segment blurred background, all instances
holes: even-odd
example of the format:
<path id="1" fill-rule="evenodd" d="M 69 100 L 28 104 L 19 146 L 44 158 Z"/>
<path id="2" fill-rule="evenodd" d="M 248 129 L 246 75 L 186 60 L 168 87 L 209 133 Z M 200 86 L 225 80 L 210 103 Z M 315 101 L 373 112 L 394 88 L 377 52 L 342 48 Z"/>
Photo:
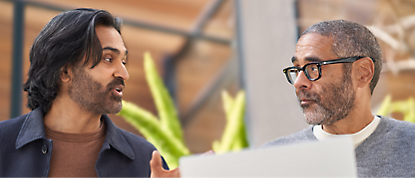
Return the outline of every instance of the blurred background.
<path id="1" fill-rule="evenodd" d="M 288 84 L 282 72 L 283 68 L 291 65 L 290 59 L 295 51 L 295 45 L 299 36 L 306 28 L 315 23 L 326 20 L 345 19 L 365 25 L 375 34 L 382 48 L 384 65 L 380 81 L 372 98 L 372 106 L 375 113 L 387 94 L 392 95 L 392 101 L 405 100 L 415 95 L 415 0 L 263 0 L 259 1 L 247 0 L 82 0 L 34 0 L 20 1 L 0 0 L 0 90 L 0 121 L 30 112 L 26 107 L 26 94 L 21 89 L 29 67 L 29 50 L 36 36 L 50 19 L 65 10 L 86 7 L 106 10 L 115 16 L 123 19 L 122 34 L 129 52 L 129 63 L 127 67 L 130 74 L 124 94 L 124 100 L 132 102 L 157 115 L 153 99 L 145 79 L 143 67 L 143 53 L 148 50 L 153 57 L 168 89 L 174 100 L 184 132 L 185 142 L 192 153 L 200 153 L 211 149 L 213 141 L 221 137 L 226 121 L 220 94 L 225 89 L 233 95 L 240 90 L 245 90 L 247 94 L 247 104 L 245 120 L 249 142 L 253 149 L 275 138 L 293 133 L 307 127 L 305 123 L 292 86 Z M 110 116 L 117 126 L 138 135 L 141 133 L 118 116 Z M 391 115 L 398 119 L 403 119 L 404 114 L 397 112 Z"/>

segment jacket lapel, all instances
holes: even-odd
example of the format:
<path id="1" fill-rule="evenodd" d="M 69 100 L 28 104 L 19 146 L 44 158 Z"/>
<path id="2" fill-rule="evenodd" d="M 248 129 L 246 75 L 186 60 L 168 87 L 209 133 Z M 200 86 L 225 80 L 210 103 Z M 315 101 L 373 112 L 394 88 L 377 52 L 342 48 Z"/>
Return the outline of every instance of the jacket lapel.
<path id="1" fill-rule="evenodd" d="M 126 156 L 132 160 L 136 159 L 135 158 L 135 155 L 130 145 L 124 137 L 120 130 L 111 120 L 107 115 L 103 115 L 102 118 L 104 121 L 106 125 L 107 129 L 106 134 L 106 138 L 103 145 L 101 152 L 112 147 Z"/>

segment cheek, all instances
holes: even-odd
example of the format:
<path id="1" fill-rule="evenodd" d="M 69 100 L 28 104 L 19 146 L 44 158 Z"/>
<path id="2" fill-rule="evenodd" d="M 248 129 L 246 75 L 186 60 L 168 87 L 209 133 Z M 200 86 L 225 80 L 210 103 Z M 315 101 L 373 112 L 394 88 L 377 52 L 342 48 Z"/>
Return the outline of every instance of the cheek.
<path id="1" fill-rule="evenodd" d="M 334 81 L 335 81 L 336 77 L 338 74 L 335 70 L 331 70 L 331 68 L 326 68 L 322 70 L 321 73 L 321 79 L 325 81 L 325 82 L 329 82 L 330 83 Z"/>
<path id="2" fill-rule="evenodd" d="M 322 76 L 320 80 L 318 81 L 320 82 L 319 85 L 315 85 L 316 88 L 324 94 L 325 93 L 330 92 L 330 88 L 337 87 L 339 87 L 344 82 L 343 75 L 339 70 L 340 69 L 336 69 L 339 71 L 327 71 L 327 69 L 323 75 L 323 70 L 322 72 Z"/>
<path id="3" fill-rule="evenodd" d="M 111 78 L 112 76 L 110 70 L 103 68 L 98 68 L 96 69 L 92 69 L 94 70 L 89 73 L 89 74 L 93 80 L 94 80 L 100 83 L 104 84 L 109 82 L 110 80 L 111 82 Z"/>
<path id="4" fill-rule="evenodd" d="M 320 98 L 320 100 L 323 100 L 323 102 L 329 93 L 328 87 L 326 86 L 318 86 L 320 87 L 316 88 L 318 92 L 317 93 Z"/>
<path id="5" fill-rule="evenodd" d="M 331 80 L 319 85 L 315 86 L 316 88 L 317 93 L 322 101 L 325 102 L 328 100 L 331 100 L 334 94 L 334 90 L 340 86 L 337 85 L 342 84 L 338 82 L 340 81 L 334 81 L 334 80 L 332 77 Z"/>

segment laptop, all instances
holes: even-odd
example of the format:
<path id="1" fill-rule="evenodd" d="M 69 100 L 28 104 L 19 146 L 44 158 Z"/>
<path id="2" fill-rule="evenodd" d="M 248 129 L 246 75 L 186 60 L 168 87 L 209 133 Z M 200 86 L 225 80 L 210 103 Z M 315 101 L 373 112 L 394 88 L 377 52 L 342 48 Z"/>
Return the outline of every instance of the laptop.
<path id="1" fill-rule="evenodd" d="M 216 155 L 194 155 L 182 157 L 179 162 L 180 166 L 181 177 L 185 178 L 196 177 L 357 177 L 357 172 L 353 142 L 350 138 L 340 138 L 326 141 L 319 141 L 299 143 L 254 150 L 247 150 Z"/>

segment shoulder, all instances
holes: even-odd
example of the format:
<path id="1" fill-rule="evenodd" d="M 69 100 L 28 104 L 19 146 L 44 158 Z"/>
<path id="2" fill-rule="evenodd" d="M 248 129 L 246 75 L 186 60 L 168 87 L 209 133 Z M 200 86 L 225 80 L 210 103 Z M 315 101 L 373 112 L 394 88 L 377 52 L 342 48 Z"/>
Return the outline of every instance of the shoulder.
<path id="1" fill-rule="evenodd" d="M 0 134 L 1 138 L 10 136 L 10 134 L 15 134 L 17 135 L 20 130 L 20 129 L 24 122 L 28 114 L 20 116 L 19 117 L 3 121 L 0 122 Z"/>
<path id="2" fill-rule="evenodd" d="M 415 144 L 412 143 L 415 139 L 415 124 L 405 121 L 398 120 L 382 116 L 376 116 L 380 118 L 380 122 L 375 131 L 360 145 L 356 149 L 356 153 L 364 152 L 368 152 L 371 148 L 378 147 L 375 149 L 384 148 L 385 153 L 391 150 L 397 150 L 406 148 L 411 147 L 411 148 L 406 150 L 411 150 L 415 149 Z"/>
<path id="3" fill-rule="evenodd" d="M 384 133 L 390 136 L 400 137 L 403 136 L 409 137 L 407 136 L 414 137 L 415 137 L 415 124 L 410 122 L 393 119 L 381 116 L 379 116 L 381 119 L 381 123 L 379 127 Z"/>
<path id="4" fill-rule="evenodd" d="M 406 121 L 402 121 L 381 116 L 378 116 L 381 120 L 376 130 L 362 143 L 355 149 L 357 166 L 359 177 L 414 177 L 413 165 L 412 167 L 415 157 L 415 146 L 414 142 L 415 138 L 415 124 Z"/>
<path id="5" fill-rule="evenodd" d="M 22 126 L 25 120 L 26 116 L 27 115 L 23 115 L 16 118 L 3 121 L 0 122 L 0 148 L 0 155 L 2 155 L 2 151 L 3 152 L 7 150 L 13 150 L 15 147 L 16 141 Z"/>
<path id="6" fill-rule="evenodd" d="M 28 114 L 24 114 L 26 115 L 22 115 L 18 117 L 2 121 L 0 121 L 0 128 L 4 128 L 5 129 L 9 126 L 15 126 L 16 124 L 18 125 L 22 125 Z"/>
<path id="7" fill-rule="evenodd" d="M 312 126 L 307 127 L 307 128 L 295 133 L 284 137 L 278 138 L 269 142 L 268 142 L 261 147 L 262 148 L 263 148 L 280 145 L 295 143 L 307 141 L 316 140 L 312 130 L 313 126 Z"/>

